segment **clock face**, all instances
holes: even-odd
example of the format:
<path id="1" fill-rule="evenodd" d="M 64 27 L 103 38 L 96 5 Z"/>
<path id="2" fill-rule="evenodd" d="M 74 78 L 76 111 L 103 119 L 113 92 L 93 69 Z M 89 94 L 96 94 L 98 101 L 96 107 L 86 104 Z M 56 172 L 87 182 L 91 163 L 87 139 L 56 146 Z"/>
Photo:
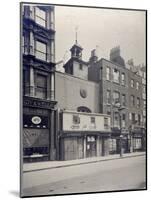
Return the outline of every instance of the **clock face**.
<path id="1" fill-rule="evenodd" d="M 82 98 L 86 98 L 87 96 L 87 91 L 84 89 L 80 89 L 80 94 Z"/>

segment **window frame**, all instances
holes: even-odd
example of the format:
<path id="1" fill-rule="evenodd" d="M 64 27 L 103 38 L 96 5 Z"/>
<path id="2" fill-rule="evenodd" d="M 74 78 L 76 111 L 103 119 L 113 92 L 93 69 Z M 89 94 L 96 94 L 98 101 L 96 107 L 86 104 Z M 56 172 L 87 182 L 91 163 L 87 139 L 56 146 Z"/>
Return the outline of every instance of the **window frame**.
<path id="1" fill-rule="evenodd" d="M 110 81 L 111 79 L 111 69 L 108 65 L 106 68 L 106 80 Z"/>
<path id="2" fill-rule="evenodd" d="M 120 84 L 120 71 L 116 68 L 114 68 L 113 71 L 113 82 Z M 118 73 L 118 79 L 115 79 L 115 73 Z"/>
<path id="3" fill-rule="evenodd" d="M 118 91 L 113 91 L 113 100 L 114 104 L 119 103 L 120 103 L 120 92 Z M 117 98 L 115 98 L 115 94 L 118 94 L 119 97 Z"/>
<path id="4" fill-rule="evenodd" d="M 47 61 L 48 53 L 47 52 L 47 43 L 37 39 L 35 41 L 35 57 L 38 59 L 45 61 Z M 44 45 L 45 45 L 45 49 L 46 51 L 44 52 L 38 49 L 37 48 L 37 44 L 40 43 Z M 40 56 L 38 55 L 42 55 L 46 57 L 44 58 L 43 58 Z"/>
<path id="5" fill-rule="evenodd" d="M 136 90 L 139 90 L 140 86 L 139 82 L 137 80 L 136 85 Z"/>
<path id="6" fill-rule="evenodd" d="M 47 91 L 48 77 L 49 76 L 40 73 L 36 73 L 36 98 L 37 97 L 41 99 L 47 99 L 48 96 Z M 40 78 L 40 76 L 45 78 L 46 84 L 45 82 L 45 87 L 39 86 L 38 83 L 38 75 Z M 42 91 L 38 94 L 42 93 L 40 94 L 43 94 L 43 97 L 40 97 L 40 95 L 37 95 L 37 94 L 39 91 L 38 90 Z"/>
<path id="7" fill-rule="evenodd" d="M 73 124 L 75 125 L 79 125 L 80 123 L 80 119 L 79 115 L 75 114 L 74 113 L 72 120 Z"/>
<path id="8" fill-rule="evenodd" d="M 109 118 L 108 117 L 104 117 L 104 129 L 108 129 L 109 127 Z"/>
<path id="9" fill-rule="evenodd" d="M 47 12 L 44 10 L 38 7 L 35 7 L 35 22 L 39 25 L 45 28 L 47 28 Z M 45 15 L 45 17 L 43 17 L 37 14 L 41 13 L 42 11 Z M 43 24 L 38 21 L 38 20 L 42 21 L 43 22 L 45 23 Z M 36 13 L 37 10 L 38 13 Z"/>
<path id="10" fill-rule="evenodd" d="M 137 108 L 140 108 L 141 104 L 140 100 L 140 96 L 139 98 L 138 96 L 136 100 Z"/>
<path id="11" fill-rule="evenodd" d="M 131 106 L 135 106 L 135 97 L 136 96 L 132 95 L 131 94 L 130 99 Z M 132 98 L 133 98 L 133 99 L 132 100 Z"/>
<path id="12" fill-rule="evenodd" d="M 122 106 L 126 106 L 126 94 L 122 94 L 121 96 L 121 100 Z M 123 100 L 124 100 L 124 101 L 123 102 Z"/>
<path id="13" fill-rule="evenodd" d="M 106 95 L 107 103 L 107 104 L 111 104 L 111 90 L 107 89 Z M 109 95 L 109 96 L 108 97 L 108 95 Z"/>
<path id="14" fill-rule="evenodd" d="M 134 79 L 131 79 L 130 84 L 132 89 L 133 87 L 134 89 Z"/>
<path id="15" fill-rule="evenodd" d="M 90 117 L 91 124 L 95 124 L 96 122 L 95 117 L 90 116 L 92 117 Z"/>
<path id="16" fill-rule="evenodd" d="M 126 113 L 122 113 L 121 122 L 122 120 L 122 128 L 125 127 L 126 127 Z M 124 124 L 124 125 L 123 126 L 123 124 Z"/>
<path id="17" fill-rule="evenodd" d="M 126 77 L 124 72 L 122 72 L 121 75 L 121 85 L 124 86 L 126 85 Z M 123 78 L 124 76 L 124 80 Z"/>
<path id="18" fill-rule="evenodd" d="M 114 127 L 119 127 L 120 126 L 119 121 L 120 120 L 119 117 L 119 112 L 115 111 L 114 114 L 113 121 Z M 116 120 L 115 121 L 115 119 L 116 119 Z M 115 122 L 116 122 L 116 123 L 115 124 Z"/>

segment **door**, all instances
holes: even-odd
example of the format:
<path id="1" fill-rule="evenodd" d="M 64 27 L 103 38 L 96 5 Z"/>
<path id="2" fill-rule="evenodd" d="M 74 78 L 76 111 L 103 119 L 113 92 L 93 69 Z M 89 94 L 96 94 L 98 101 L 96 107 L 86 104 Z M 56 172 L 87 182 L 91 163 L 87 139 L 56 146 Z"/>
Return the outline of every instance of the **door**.
<path id="1" fill-rule="evenodd" d="M 86 143 L 86 156 L 88 157 L 92 157 L 96 156 L 96 136 L 87 136 Z"/>

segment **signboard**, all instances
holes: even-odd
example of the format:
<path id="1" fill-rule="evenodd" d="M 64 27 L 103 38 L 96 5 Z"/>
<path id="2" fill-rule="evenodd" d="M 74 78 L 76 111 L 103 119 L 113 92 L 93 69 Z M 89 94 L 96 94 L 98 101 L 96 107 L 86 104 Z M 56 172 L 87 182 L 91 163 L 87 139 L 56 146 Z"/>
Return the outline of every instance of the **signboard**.
<path id="1" fill-rule="evenodd" d="M 26 97 L 24 96 L 23 100 L 23 104 L 24 106 L 33 107 L 42 108 L 49 109 L 53 109 L 55 104 L 57 103 L 54 101 L 52 101 L 42 100 L 30 97 Z"/>
<path id="2" fill-rule="evenodd" d="M 97 115 L 90 113 L 77 113 L 63 112 L 63 131 L 107 131 L 107 132 L 111 131 L 110 126 L 110 117 L 108 116 L 101 115 Z M 106 126 L 106 120 L 108 117 L 108 126 Z"/>
<path id="3" fill-rule="evenodd" d="M 23 122 L 24 128 L 47 128 L 49 127 L 48 118 L 47 116 L 41 116 L 35 115 L 37 116 L 33 115 L 23 115 Z"/>
<path id="4" fill-rule="evenodd" d="M 40 124 L 41 122 L 41 118 L 39 116 L 36 116 L 32 117 L 31 121 L 35 124 Z"/>
<path id="5" fill-rule="evenodd" d="M 121 131 L 122 134 L 128 134 L 129 132 L 129 130 L 125 128 L 122 128 Z"/>

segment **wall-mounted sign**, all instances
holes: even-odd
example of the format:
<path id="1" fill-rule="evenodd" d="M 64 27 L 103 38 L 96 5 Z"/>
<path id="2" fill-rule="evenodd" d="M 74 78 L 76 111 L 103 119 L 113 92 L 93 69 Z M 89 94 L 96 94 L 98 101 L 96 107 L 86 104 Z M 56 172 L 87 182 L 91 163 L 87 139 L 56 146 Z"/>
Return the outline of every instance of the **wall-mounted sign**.
<path id="1" fill-rule="evenodd" d="M 41 118 L 38 116 L 33 116 L 31 120 L 33 124 L 40 124 L 41 122 Z"/>
<path id="2" fill-rule="evenodd" d="M 105 131 L 107 132 L 111 130 L 110 127 L 110 117 L 102 115 L 97 115 L 90 113 L 76 113 L 64 112 L 63 115 L 63 131 Z M 105 127 L 104 122 L 104 118 L 108 118 L 108 128 Z M 78 119 L 79 120 L 75 120 L 75 115 Z M 94 120 L 90 119 L 93 118 L 92 117 L 96 119 Z"/>
<path id="3" fill-rule="evenodd" d="M 47 116 L 31 115 L 23 115 L 23 124 L 24 128 L 44 128 L 44 129 L 49 127 L 48 117 Z"/>
<path id="4" fill-rule="evenodd" d="M 26 107 L 33 107 L 42 108 L 49 109 L 53 109 L 56 103 L 55 101 L 50 101 L 37 99 L 32 97 L 28 97 L 24 96 L 23 101 L 23 105 Z"/>

